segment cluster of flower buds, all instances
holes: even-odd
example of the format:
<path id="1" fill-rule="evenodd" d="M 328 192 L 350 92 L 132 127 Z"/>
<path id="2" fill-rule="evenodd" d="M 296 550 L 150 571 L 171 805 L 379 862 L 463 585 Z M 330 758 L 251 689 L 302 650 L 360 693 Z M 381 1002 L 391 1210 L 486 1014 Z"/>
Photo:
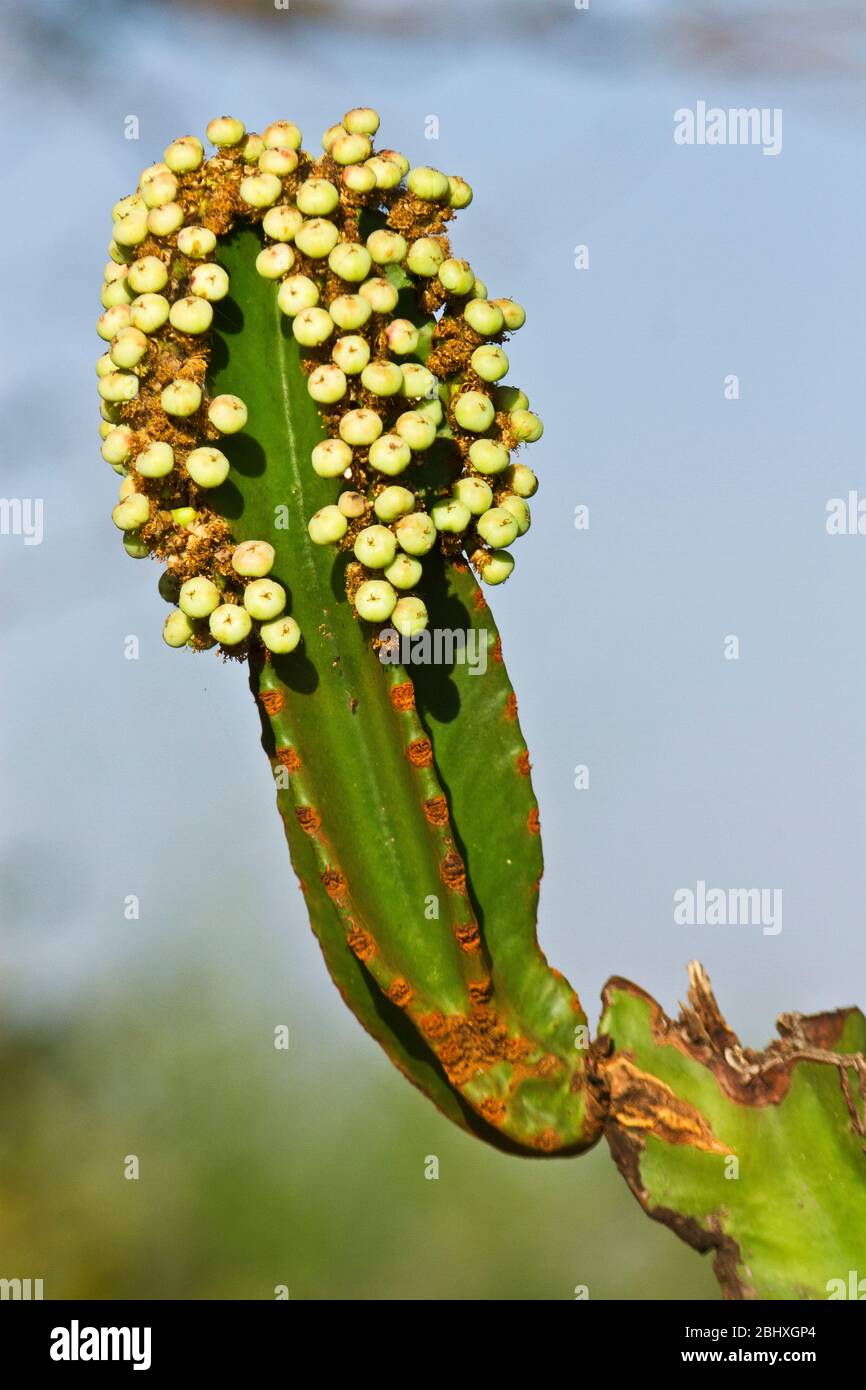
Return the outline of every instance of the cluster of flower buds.
<path id="1" fill-rule="evenodd" d="M 257 136 L 230 116 L 212 120 L 206 133 L 218 152 L 209 161 L 196 137 L 184 136 L 167 147 L 163 161 L 143 171 L 137 192 L 117 203 L 97 329 L 108 348 L 97 364 L 104 458 L 124 477 L 113 516 L 131 556 L 155 554 L 167 563 L 161 591 L 177 605 L 164 626 L 169 645 L 219 646 L 242 654 L 256 635 L 273 652 L 291 651 L 301 637 L 295 622 L 284 614 L 285 590 L 268 576 L 275 554 L 266 540 L 234 545 L 227 522 L 207 505 L 207 492 L 225 481 L 231 468 L 219 438 L 245 429 L 247 408 L 236 395 L 208 396 L 206 381 L 214 303 L 229 294 L 229 276 L 218 260 L 219 241 L 240 218 L 261 226 L 263 245 L 255 268 L 268 281 L 299 345 L 309 393 L 325 422 L 328 437 L 313 449 L 310 465 L 318 475 L 343 484 L 335 500 L 308 520 L 311 539 L 352 551 L 346 587 L 358 617 L 411 635 L 427 626 L 426 606 L 417 592 L 425 556 L 436 547 L 454 561 L 466 553 L 485 583 L 502 583 L 514 568 L 508 547 L 530 527 L 527 501 L 538 485 L 532 470 L 512 457 L 520 445 L 539 439 L 543 429 L 522 391 L 502 384 L 510 363 L 501 343 L 526 320 L 523 309 L 511 299 L 492 299 L 467 262 L 451 257 L 446 224 L 473 196 L 468 183 L 428 167 L 414 167 L 396 150 L 373 151 L 380 118 L 369 108 L 356 108 L 325 133 L 318 160 L 303 152 L 299 127 L 279 120 Z"/>

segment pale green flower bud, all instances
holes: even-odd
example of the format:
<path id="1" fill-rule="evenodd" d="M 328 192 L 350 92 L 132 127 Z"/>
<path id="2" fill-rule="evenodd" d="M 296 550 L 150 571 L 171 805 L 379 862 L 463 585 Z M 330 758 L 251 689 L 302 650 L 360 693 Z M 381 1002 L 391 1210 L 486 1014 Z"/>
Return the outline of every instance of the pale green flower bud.
<path id="1" fill-rule="evenodd" d="M 398 233 L 385 229 L 379 229 L 374 231 L 367 237 L 366 246 L 373 263 L 384 265 L 401 263 L 407 254 L 408 245 L 404 237 Z"/>
<path id="2" fill-rule="evenodd" d="M 279 121 L 270 124 L 263 133 L 263 138 L 266 148 L 287 148 L 295 150 L 300 148 L 302 141 L 302 133 L 298 126 L 291 122 L 285 121 Z"/>
<path id="3" fill-rule="evenodd" d="M 388 347 L 395 355 L 402 356 L 414 352 L 417 348 L 419 337 L 418 330 L 410 320 L 404 319 L 394 319 L 389 323 L 385 334 Z"/>
<path id="4" fill-rule="evenodd" d="M 317 545 L 331 544 L 340 540 L 345 534 L 348 527 L 347 519 L 337 505 L 328 505 L 317 511 L 310 519 L 308 523 L 308 532 L 312 541 Z"/>
<path id="5" fill-rule="evenodd" d="M 256 257 L 256 269 L 259 275 L 266 279 L 273 280 L 280 279 L 290 271 L 295 261 L 295 256 L 290 246 L 282 241 L 263 250 Z"/>
<path id="6" fill-rule="evenodd" d="M 114 225 L 114 240 L 121 247 L 134 247 L 146 240 L 148 229 L 148 215 L 146 207 L 142 205 L 118 219 Z"/>
<path id="7" fill-rule="evenodd" d="M 475 299 L 487 300 L 488 296 L 488 291 L 486 282 L 478 278 L 476 278 L 473 289 Z"/>
<path id="8" fill-rule="evenodd" d="M 410 165 L 409 160 L 399 151 L 392 149 L 379 150 L 379 157 L 393 162 L 400 169 L 401 177 L 406 175 L 409 171 Z"/>
<path id="9" fill-rule="evenodd" d="M 128 283 L 131 289 L 137 294 L 161 291 L 168 281 L 168 271 L 162 260 L 155 256 L 146 256 L 135 261 L 129 266 L 128 275 Z"/>
<path id="10" fill-rule="evenodd" d="M 398 434 L 387 433 L 375 440 L 369 447 L 369 461 L 372 467 L 387 476 L 396 476 L 404 472 L 411 462 L 411 450 L 409 444 Z"/>
<path id="11" fill-rule="evenodd" d="M 150 552 L 147 542 L 143 541 L 139 533 L 135 531 L 123 532 L 122 539 L 123 548 L 129 557 L 136 559 L 141 559 L 146 558 Z"/>
<path id="12" fill-rule="evenodd" d="M 429 399 L 422 401 L 415 406 L 414 411 L 428 420 L 436 427 L 442 424 L 444 416 L 441 400 L 438 395 Z M 447 392 L 447 386 L 442 388 Z"/>
<path id="13" fill-rule="evenodd" d="M 339 231 L 334 223 L 324 218 L 314 218 L 303 223 L 295 235 L 295 245 L 305 255 L 313 259 L 321 259 L 327 257 L 333 249 L 339 239 Z"/>
<path id="14" fill-rule="evenodd" d="M 361 374 L 361 380 L 364 387 L 374 394 L 380 397 L 389 397 L 395 395 L 400 391 L 403 381 L 403 371 L 398 364 L 386 360 L 379 359 L 370 362 L 363 370 Z"/>
<path id="15" fill-rule="evenodd" d="M 487 476 L 495 475 L 504 471 L 509 465 L 510 455 L 508 449 L 500 442 L 489 439 L 481 439 L 473 441 L 469 449 L 469 458 L 474 468 L 479 472 Z"/>
<path id="16" fill-rule="evenodd" d="M 122 421 L 121 405 L 111 403 L 101 400 L 100 403 L 100 414 L 103 421 L 109 421 L 113 424 L 120 424 Z"/>
<path id="17" fill-rule="evenodd" d="M 189 618 L 180 609 L 176 609 L 166 617 L 163 627 L 163 639 L 167 645 L 173 648 L 180 648 L 186 645 L 189 640 L 194 634 L 194 627 Z"/>
<path id="18" fill-rule="evenodd" d="M 123 281 L 127 277 L 129 267 L 125 264 L 119 264 L 112 260 L 110 260 L 104 265 L 103 278 L 106 283 L 110 284 L 116 281 Z"/>
<path id="19" fill-rule="evenodd" d="M 249 175 L 240 181 L 239 195 L 243 201 L 253 208 L 261 209 L 273 206 L 282 194 L 282 185 L 279 178 L 274 173 L 260 172 L 253 175 Z"/>
<path id="20" fill-rule="evenodd" d="M 491 508 L 493 504 L 493 492 L 489 485 L 478 478 L 470 477 L 464 477 L 457 480 L 452 489 L 454 497 L 466 507 L 472 515 L 479 516 Z"/>
<path id="21" fill-rule="evenodd" d="M 364 326 L 371 316 L 373 309 L 368 299 L 362 295 L 341 295 L 332 300 L 329 306 L 329 311 L 334 321 L 340 329 L 352 331 Z"/>
<path id="22" fill-rule="evenodd" d="M 322 137 L 322 147 L 326 152 L 330 152 L 334 143 L 348 133 L 345 128 L 340 122 L 329 127 L 324 133 Z"/>
<path id="23" fill-rule="evenodd" d="M 504 317 L 502 311 L 498 306 L 483 298 L 476 298 L 469 301 L 465 307 L 463 313 L 464 318 L 474 331 L 484 336 L 492 336 L 501 332 L 504 326 Z"/>
<path id="24" fill-rule="evenodd" d="M 428 615 L 426 607 L 422 600 L 416 596 L 409 596 L 399 599 L 391 615 L 390 620 L 391 625 L 404 637 L 411 637 L 425 630 L 428 625 Z"/>
<path id="25" fill-rule="evenodd" d="M 408 399 L 415 399 L 430 398 L 435 394 L 437 387 L 437 380 L 429 370 L 422 365 L 410 362 L 402 365 L 402 374 L 401 395 Z"/>
<path id="26" fill-rule="evenodd" d="M 479 567 L 480 576 L 483 582 L 489 585 L 495 585 L 505 582 L 513 571 L 515 562 L 513 557 L 507 550 L 498 550 L 494 552 L 477 552 L 472 558 Z"/>
<path id="27" fill-rule="evenodd" d="M 219 118 L 215 118 L 208 123 L 206 134 L 211 143 L 219 147 L 232 147 L 242 144 L 246 131 L 242 122 L 228 116 L 223 116 Z"/>
<path id="28" fill-rule="evenodd" d="M 130 304 L 134 296 L 124 280 L 115 280 L 104 285 L 101 292 L 101 302 L 104 308 L 108 309 L 117 305 L 126 305 Z"/>
<path id="29" fill-rule="evenodd" d="M 131 401 L 137 397 L 139 389 L 138 377 L 133 372 L 116 371 L 100 379 L 98 383 L 98 391 L 103 400 L 113 403 L 121 403 Z"/>
<path id="30" fill-rule="evenodd" d="M 468 507 L 463 503 L 455 498 L 438 500 L 431 506 L 430 515 L 438 531 L 456 534 L 462 533 L 469 526 L 471 519 L 471 514 Z"/>
<path id="31" fill-rule="evenodd" d="M 373 525 L 362 529 L 354 540 L 354 553 L 359 562 L 373 569 L 382 569 L 391 564 L 396 554 L 397 545 L 395 537 L 391 531 L 382 525 Z"/>
<path id="32" fill-rule="evenodd" d="M 189 279 L 189 289 L 191 294 L 211 302 L 219 301 L 227 295 L 229 290 L 229 277 L 224 268 L 213 262 L 205 262 L 194 266 Z"/>
<path id="33" fill-rule="evenodd" d="M 112 220 L 116 222 L 131 213 L 137 211 L 146 210 L 143 200 L 140 194 L 137 193 L 126 196 L 115 203 L 112 209 Z"/>
<path id="34" fill-rule="evenodd" d="M 115 525 L 123 531 L 138 530 L 148 521 L 150 514 L 150 501 L 144 494 L 133 492 L 127 496 L 116 505 L 112 511 L 112 519 Z"/>
<path id="35" fill-rule="evenodd" d="M 380 155 L 367 160 L 365 166 L 373 173 L 376 186 L 383 190 L 389 190 L 399 185 L 403 176 L 403 172 L 398 164 L 394 161 L 384 158 Z"/>
<path id="36" fill-rule="evenodd" d="M 458 176 L 450 176 L 449 181 L 449 191 L 448 202 L 450 207 L 458 210 L 467 207 L 473 200 L 473 191 L 471 187 L 465 180 Z"/>
<path id="37" fill-rule="evenodd" d="M 112 359 L 109 351 L 103 354 L 97 359 L 96 366 L 96 373 L 98 380 L 110 374 L 116 370 L 116 365 Z"/>
<path id="38" fill-rule="evenodd" d="M 342 514 L 349 520 L 357 519 L 364 515 L 367 509 L 366 500 L 362 494 L 354 491 L 345 491 L 339 496 L 337 505 Z"/>
<path id="39" fill-rule="evenodd" d="M 99 316 L 96 326 L 96 330 L 99 336 L 105 341 L 111 342 L 120 331 L 130 326 L 133 321 L 131 306 L 121 305 L 115 305 Z"/>
<path id="40" fill-rule="evenodd" d="M 177 139 L 167 146 L 164 152 L 164 160 L 169 169 L 176 174 L 190 172 L 200 167 L 204 157 L 204 150 L 200 141 L 194 136 L 188 135 Z"/>
<path id="41" fill-rule="evenodd" d="M 158 478 L 166 476 L 174 469 L 174 454 L 170 445 L 164 442 L 157 441 L 150 444 L 136 456 L 135 467 L 138 473 L 147 478 Z"/>
<path id="42" fill-rule="evenodd" d="M 210 616 L 221 603 L 221 595 L 219 589 L 210 579 L 204 576 L 198 576 L 188 580 L 181 585 L 178 600 L 180 609 L 188 617 L 194 619 L 202 619 Z"/>
<path id="43" fill-rule="evenodd" d="M 260 628 L 259 634 L 266 648 L 274 654 L 279 655 L 289 654 L 297 647 L 301 637 L 301 631 L 296 621 L 290 616 L 282 616 L 272 622 L 265 624 Z"/>
<path id="44" fill-rule="evenodd" d="M 229 460 L 219 449 L 203 446 L 194 450 L 187 456 L 185 463 L 188 474 L 198 486 L 206 489 L 220 486 L 226 479 L 230 470 Z"/>
<path id="45" fill-rule="evenodd" d="M 507 298 L 500 298 L 489 301 L 502 311 L 506 331 L 516 331 L 525 324 L 526 314 L 524 308 L 516 302 Z"/>
<path id="46" fill-rule="evenodd" d="M 208 300 L 190 294 L 174 302 L 170 307 L 169 319 L 173 327 L 179 332 L 192 335 L 197 335 L 207 331 L 211 325 L 213 317 L 213 308 Z"/>
<path id="47" fill-rule="evenodd" d="M 170 515 L 175 526 L 185 529 L 193 528 L 199 517 L 199 514 L 196 509 L 190 506 L 174 508 L 170 511 Z"/>
<path id="48" fill-rule="evenodd" d="M 267 236 L 279 242 L 288 242 L 292 241 L 298 229 L 303 223 L 303 216 L 294 206 L 282 204 L 268 210 L 264 217 L 262 225 Z"/>
<path id="49" fill-rule="evenodd" d="M 358 375 L 368 363 L 370 356 L 370 348 L 365 339 L 359 336 L 346 336 L 338 339 L 334 345 L 332 352 L 333 361 L 348 375 Z"/>
<path id="50" fill-rule="evenodd" d="M 178 202 L 173 202 L 151 210 L 147 216 L 147 229 L 149 233 L 157 237 L 166 237 L 171 235 L 183 226 L 185 218 L 184 210 Z"/>
<path id="51" fill-rule="evenodd" d="M 136 366 L 146 354 L 149 345 L 147 336 L 138 329 L 131 326 L 121 330 L 112 341 L 109 356 L 116 366 L 125 369 L 130 369 Z"/>
<path id="52" fill-rule="evenodd" d="M 414 196 L 425 201 L 444 201 L 449 195 L 449 181 L 446 175 L 437 170 L 427 166 L 418 166 L 410 171 L 407 177 L 407 186 Z"/>
<path id="53" fill-rule="evenodd" d="M 516 522 L 518 530 L 518 535 L 524 535 L 529 529 L 531 522 L 530 510 L 525 501 L 516 495 L 506 495 L 500 499 L 499 506 L 510 514 Z"/>
<path id="54" fill-rule="evenodd" d="M 350 165 L 344 168 L 341 174 L 341 182 L 348 191 L 358 194 L 368 193 L 376 187 L 376 177 L 374 172 L 367 163 L 362 165 Z"/>
<path id="55" fill-rule="evenodd" d="M 509 418 L 510 424 L 516 438 L 522 442 L 536 442 L 543 435 L 543 424 L 539 417 L 531 411 L 524 409 L 518 409 L 511 412 Z"/>
<path id="56" fill-rule="evenodd" d="M 178 183 L 173 173 L 166 169 L 166 170 L 155 175 L 141 188 L 141 196 L 146 206 L 150 209 L 159 208 L 174 201 L 178 190 Z"/>
<path id="57" fill-rule="evenodd" d="M 372 263 L 369 251 L 359 243 L 341 242 L 336 245 L 328 257 L 328 263 L 331 270 L 342 279 L 351 283 L 359 283 L 367 277 Z"/>
<path id="58" fill-rule="evenodd" d="M 125 464 L 130 459 L 133 440 L 133 432 L 129 427 L 121 425 L 109 429 L 104 438 L 101 448 L 101 454 L 104 460 L 114 466 Z"/>
<path id="59" fill-rule="evenodd" d="M 407 443 L 412 451 L 423 451 L 431 447 L 436 437 L 436 425 L 419 411 L 407 411 L 399 416 L 395 424 L 396 433 Z"/>
<path id="60" fill-rule="evenodd" d="M 270 621 L 282 614 L 286 603 L 286 591 L 280 584 L 269 578 L 264 578 L 253 581 L 245 587 L 243 598 L 244 606 L 253 618 L 259 621 Z"/>
<path id="61" fill-rule="evenodd" d="M 395 524 L 395 533 L 401 549 L 412 556 L 419 557 L 428 553 L 436 543 L 437 530 L 430 516 L 422 512 L 416 512 L 400 518 Z"/>
<path id="62" fill-rule="evenodd" d="M 476 523 L 476 528 L 479 534 L 488 545 L 497 549 L 505 547 L 512 543 L 517 537 L 519 528 L 517 522 L 510 512 L 501 507 L 493 507 L 479 517 Z"/>
<path id="63" fill-rule="evenodd" d="M 449 258 L 440 265 L 437 274 L 440 281 L 445 289 L 451 294 L 457 296 L 462 296 L 470 293 L 473 289 L 475 281 L 475 276 L 468 261 Z"/>
<path id="64" fill-rule="evenodd" d="M 282 179 L 294 172 L 298 165 L 298 156 L 295 151 L 288 148 L 274 148 L 263 150 L 258 157 L 258 168 L 264 174 Z"/>
<path id="65" fill-rule="evenodd" d="M 318 304 L 319 296 L 318 288 L 309 277 L 302 275 L 290 276 L 281 283 L 277 296 L 277 302 L 281 311 L 289 317 L 293 317 L 306 310 Z"/>
<path id="66" fill-rule="evenodd" d="M 366 621 L 380 623 L 389 618 L 393 612 L 397 602 L 397 593 L 386 580 L 370 580 L 361 584 L 357 590 L 354 599 L 355 608 L 359 616 Z"/>
<path id="67" fill-rule="evenodd" d="M 532 469 L 525 465 L 519 463 L 511 466 L 505 475 L 504 480 L 515 495 L 521 498 L 528 498 L 533 496 L 538 488 L 538 479 Z"/>
<path id="68" fill-rule="evenodd" d="M 360 107 L 352 109 L 345 114 L 342 124 L 345 130 L 352 134 L 358 134 L 372 136 L 378 130 L 380 123 L 380 117 L 374 109 Z"/>
<path id="69" fill-rule="evenodd" d="M 453 408 L 454 418 L 461 428 L 474 433 L 483 433 L 493 422 L 495 414 L 493 403 L 487 395 L 479 391 L 470 390 L 461 393 L 454 402 Z"/>
<path id="70" fill-rule="evenodd" d="M 334 161 L 342 166 L 363 163 L 371 154 L 372 146 L 368 136 L 360 134 L 346 134 L 336 139 L 331 146 L 329 152 Z"/>
<path id="71" fill-rule="evenodd" d="M 334 404 L 345 396 L 347 389 L 347 377 L 338 365 L 330 363 L 321 365 L 312 372 L 307 380 L 308 391 L 313 400 L 323 404 Z M 300 321 L 296 318 L 295 325 Z"/>
<path id="72" fill-rule="evenodd" d="M 394 522 L 398 517 L 409 514 L 414 508 L 417 499 L 413 492 L 402 486 L 393 485 L 386 487 L 374 500 L 374 510 L 377 518 L 384 523 Z"/>
<path id="73" fill-rule="evenodd" d="M 326 217 L 339 205 L 339 191 L 329 180 L 314 176 L 301 183 L 295 196 L 297 207 L 305 216 L 311 218 Z"/>
<path id="74" fill-rule="evenodd" d="M 416 275 L 427 278 L 435 276 L 445 259 L 445 253 L 440 243 L 429 237 L 421 237 L 410 245 L 406 258 L 406 268 Z"/>
<path id="75" fill-rule="evenodd" d="M 501 347 L 491 344 L 484 344 L 475 349 L 471 357 L 471 364 L 473 369 L 482 380 L 492 383 L 501 379 L 507 372 L 509 368 L 509 359 Z"/>
<path id="76" fill-rule="evenodd" d="M 215 640 L 225 646 L 237 646 L 248 637 L 252 628 L 252 618 L 245 608 L 235 604 L 224 603 L 215 609 L 209 616 L 209 629 Z"/>
<path id="77" fill-rule="evenodd" d="M 161 294 L 149 293 L 136 297 L 129 309 L 132 325 L 147 334 L 153 334 L 164 324 L 169 317 L 170 309 L 169 301 Z"/>
<path id="78" fill-rule="evenodd" d="M 248 540 L 235 547 L 232 556 L 232 566 L 236 573 L 247 578 L 262 578 L 270 574 L 275 560 L 275 549 L 270 543 L 260 540 Z"/>
<path id="79" fill-rule="evenodd" d="M 168 414 L 182 418 L 189 417 L 201 407 L 202 395 L 201 387 L 194 381 L 183 379 L 177 379 L 166 386 L 162 391 L 160 399 L 163 410 Z"/>
<path id="80" fill-rule="evenodd" d="M 137 489 L 137 485 L 131 476 L 127 476 L 123 478 L 118 490 L 118 500 L 122 501 L 129 496 L 135 493 Z"/>
<path id="81" fill-rule="evenodd" d="M 217 239 L 214 233 L 210 229 L 199 226 L 189 226 L 181 229 L 178 234 L 177 245 L 182 254 L 192 259 L 202 259 L 210 255 L 216 247 Z"/>
<path id="82" fill-rule="evenodd" d="M 391 313 L 396 308 L 398 301 L 398 291 L 391 283 L 380 276 L 369 280 L 360 286 L 359 294 L 368 301 L 374 313 L 381 314 Z"/>
<path id="83" fill-rule="evenodd" d="M 420 561 L 400 552 L 384 571 L 384 576 L 396 590 L 405 590 L 413 588 L 422 580 L 423 568 Z"/>
<path id="84" fill-rule="evenodd" d="M 372 445 L 380 436 L 383 428 L 382 421 L 377 413 L 367 408 L 360 408 L 346 412 L 341 418 L 339 424 L 339 432 L 342 439 L 349 445 L 363 447 Z"/>
<path id="85" fill-rule="evenodd" d="M 219 395 L 212 400 L 208 408 L 208 418 L 212 425 L 222 434 L 234 434 L 244 429 L 248 419 L 248 413 L 246 405 L 238 396 L 228 393 Z"/>
<path id="86" fill-rule="evenodd" d="M 351 465 L 353 460 L 353 452 L 350 446 L 342 439 L 329 438 L 316 445 L 312 451 L 311 461 L 314 472 L 320 477 L 331 478 L 342 476 Z"/>
<path id="87" fill-rule="evenodd" d="M 511 386 L 498 386 L 492 394 L 496 410 L 510 412 L 514 410 L 528 408 L 529 403 L 528 398 L 522 390 Z"/>
<path id="88" fill-rule="evenodd" d="M 312 307 L 304 310 L 295 316 L 292 326 L 294 336 L 301 345 L 309 347 L 318 346 L 325 342 L 332 335 L 335 326 L 333 320 L 327 311 L 318 307 Z"/>

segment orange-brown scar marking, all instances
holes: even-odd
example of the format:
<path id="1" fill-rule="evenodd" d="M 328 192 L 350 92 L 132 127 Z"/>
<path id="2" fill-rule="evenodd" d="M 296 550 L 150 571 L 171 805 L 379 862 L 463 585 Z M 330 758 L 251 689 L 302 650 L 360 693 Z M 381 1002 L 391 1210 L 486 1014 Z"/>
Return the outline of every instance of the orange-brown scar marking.
<path id="1" fill-rule="evenodd" d="M 423 807 L 425 817 L 431 825 L 440 826 L 448 823 L 449 817 L 447 801 L 444 795 L 438 795 L 425 801 Z"/>
<path id="2" fill-rule="evenodd" d="M 437 1042 L 436 1053 L 452 1084 L 461 1086 L 473 1079 L 480 1070 L 490 1068 L 504 1061 L 520 1061 L 530 1050 L 525 1040 L 509 1038 L 505 1023 L 493 1008 L 485 1005 L 473 1006 L 469 1015 L 426 1016 L 420 1021 L 423 1030 Z M 435 1020 L 435 1029 L 429 1025 Z"/>
<path id="3" fill-rule="evenodd" d="M 527 821 L 527 828 L 531 834 L 540 834 L 540 819 L 539 812 L 537 807 L 533 807 L 530 811 Z"/>
<path id="4" fill-rule="evenodd" d="M 301 760 L 294 748 L 287 746 L 276 748 L 276 758 L 290 774 L 297 772 L 301 766 Z"/>
<path id="5" fill-rule="evenodd" d="M 416 767 L 430 767 L 433 761 L 432 745 L 429 739 L 424 738 L 413 741 L 406 747 L 406 755 L 412 765 Z"/>
<path id="6" fill-rule="evenodd" d="M 503 660 L 501 638 L 497 638 L 492 648 L 491 654 L 494 661 L 501 663 Z"/>
<path id="7" fill-rule="evenodd" d="M 435 1011 L 419 1016 L 418 1025 L 425 1036 L 436 1039 L 444 1036 L 447 1030 L 447 1025 L 444 1017 L 439 1011 Z"/>
<path id="8" fill-rule="evenodd" d="M 477 923 L 473 922 L 458 925 L 455 929 L 455 936 L 462 950 L 468 954 L 474 953 L 480 949 L 480 936 Z"/>
<path id="9" fill-rule="evenodd" d="M 520 775 L 525 776 L 530 776 L 531 766 L 528 750 L 524 750 L 517 758 L 517 769 Z"/>
<path id="10" fill-rule="evenodd" d="M 471 982 L 468 987 L 470 999 L 473 1004 L 479 1005 L 488 1003 L 492 996 L 493 990 L 492 980 L 489 977 L 482 980 Z"/>
<path id="11" fill-rule="evenodd" d="M 321 874 L 321 880 L 328 894 L 333 898 L 339 898 L 345 895 L 348 886 L 345 878 L 340 871 L 332 868 L 328 868 Z"/>
<path id="12" fill-rule="evenodd" d="M 268 715 L 272 717 L 280 713 L 284 706 L 285 702 L 285 698 L 282 692 L 278 690 L 261 691 L 259 697 L 262 705 Z"/>
<path id="13" fill-rule="evenodd" d="M 403 1008 L 407 1007 L 414 996 L 414 991 L 407 981 L 401 978 L 397 978 L 392 982 L 387 991 L 387 995 L 390 1001 L 398 1007 Z"/>
<path id="14" fill-rule="evenodd" d="M 376 947 L 372 937 L 354 924 L 353 924 L 347 936 L 347 944 L 357 958 L 363 962 L 370 960 L 375 955 Z"/>
<path id="15" fill-rule="evenodd" d="M 466 881 L 465 866 L 462 858 L 456 851 L 449 851 L 445 856 L 440 867 L 440 873 L 443 881 L 453 893 L 466 893 Z"/>
<path id="16" fill-rule="evenodd" d="M 321 827 L 321 819 L 315 808 L 308 806 L 299 806 L 295 808 L 295 815 L 298 822 L 301 827 L 307 834 L 312 835 L 316 833 Z"/>
<path id="17" fill-rule="evenodd" d="M 517 698 L 515 693 L 511 692 L 507 699 L 504 711 L 504 717 L 509 720 L 516 720 L 518 712 Z"/>
<path id="18" fill-rule="evenodd" d="M 410 679 L 393 686 L 390 691 L 390 699 L 393 707 L 401 712 L 415 709 L 414 685 Z"/>
<path id="19" fill-rule="evenodd" d="M 531 1140 L 532 1146 L 543 1152 L 552 1152 L 561 1147 L 562 1141 L 560 1137 L 554 1129 L 549 1127 L 540 1131 L 533 1136 Z"/>
<path id="20" fill-rule="evenodd" d="M 494 1125 L 500 1125 L 506 1117 L 507 1109 L 505 1102 L 500 1099 L 493 1097 L 487 1097 L 480 1105 L 480 1112 L 486 1121 Z"/>
<path id="21" fill-rule="evenodd" d="M 476 610 L 480 612 L 488 609 L 488 604 L 484 594 L 479 587 L 473 595 L 473 605 Z"/>

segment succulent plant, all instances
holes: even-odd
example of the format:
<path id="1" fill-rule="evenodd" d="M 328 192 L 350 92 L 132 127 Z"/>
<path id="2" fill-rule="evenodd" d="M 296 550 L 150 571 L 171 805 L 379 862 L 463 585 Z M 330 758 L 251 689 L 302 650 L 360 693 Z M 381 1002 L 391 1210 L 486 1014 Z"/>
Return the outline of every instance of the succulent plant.
<path id="1" fill-rule="evenodd" d="M 97 330 L 105 346 L 97 364 L 103 458 L 123 478 L 112 516 L 129 555 L 161 560 L 165 643 L 247 662 L 295 870 L 328 968 L 345 1001 L 399 1069 L 463 1129 L 514 1155 L 577 1155 L 604 1137 L 640 1204 L 701 1250 L 712 1249 L 728 1297 L 821 1298 L 866 1249 L 865 1019 L 856 1009 L 780 1019 L 780 1038 L 761 1054 L 743 1048 L 722 1020 L 700 967 L 693 966 L 689 1006 L 675 1023 L 639 988 L 617 977 L 606 986 L 601 1031 L 593 1042 L 579 997 L 539 950 L 535 921 L 542 862 L 538 807 L 500 639 L 482 589 L 512 575 L 512 547 L 527 533 L 537 480 L 523 455 L 544 428 L 523 392 L 504 381 L 510 365 L 503 343 L 527 318 L 511 298 L 492 299 L 472 266 L 451 251 L 453 215 L 473 200 L 466 181 L 373 147 L 380 120 L 370 108 L 356 108 L 325 133 L 319 157 L 304 152 L 299 127 L 281 120 L 255 135 L 230 116 L 209 123 L 210 157 L 194 135 L 174 140 L 116 207 Z M 389 656 L 391 635 L 418 642 L 453 629 L 470 634 L 487 658 L 482 671 L 457 661 L 401 666 Z"/>

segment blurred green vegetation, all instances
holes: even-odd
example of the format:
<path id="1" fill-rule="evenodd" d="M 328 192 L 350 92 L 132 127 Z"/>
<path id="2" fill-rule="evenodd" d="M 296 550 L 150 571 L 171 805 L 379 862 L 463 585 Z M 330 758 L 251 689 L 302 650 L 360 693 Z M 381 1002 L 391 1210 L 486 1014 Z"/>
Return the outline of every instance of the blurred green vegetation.
<path id="1" fill-rule="evenodd" d="M 44 1278 L 46 1298 L 273 1298 L 275 1285 L 286 1284 L 295 1300 L 509 1300 L 572 1299 L 576 1285 L 588 1285 L 590 1298 L 717 1298 L 710 1265 L 641 1213 L 602 1146 L 580 1160 L 523 1160 L 500 1155 L 455 1130 L 398 1076 L 359 1032 L 357 1047 L 320 1046 L 320 1034 L 294 1036 L 288 1052 L 274 1048 L 272 1009 L 238 1004 L 227 981 L 191 973 L 170 984 L 146 981 L 80 1011 L 74 1025 L 5 1035 L 0 1048 L 0 1275 Z M 133 1153 L 141 1161 L 138 1181 L 124 1178 L 124 1158 Z M 424 1179 L 427 1156 L 439 1158 L 439 1180 Z"/>

